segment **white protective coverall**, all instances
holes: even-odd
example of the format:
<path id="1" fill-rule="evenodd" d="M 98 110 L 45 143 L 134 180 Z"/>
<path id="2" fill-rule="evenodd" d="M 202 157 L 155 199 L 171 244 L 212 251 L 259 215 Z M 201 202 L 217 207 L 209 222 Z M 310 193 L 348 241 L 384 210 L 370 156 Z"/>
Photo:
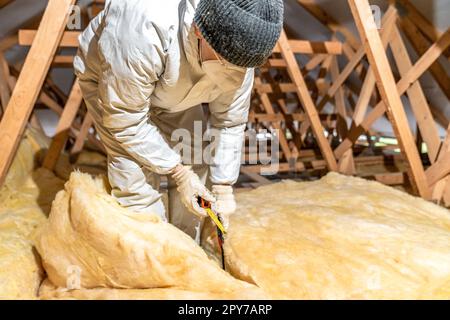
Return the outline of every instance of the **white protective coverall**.
<path id="1" fill-rule="evenodd" d="M 231 185 L 236 182 L 239 173 L 245 126 L 247 121 L 254 75 L 254 69 L 224 67 L 219 61 L 200 62 L 198 41 L 193 28 L 194 13 L 199 0 L 166 0 L 161 2 L 144 0 L 107 0 L 105 8 L 91 23 L 79 38 L 80 46 L 74 64 L 84 98 L 99 135 L 108 153 L 108 176 L 112 189 L 112 194 L 121 205 L 138 212 L 159 214 L 164 220 L 169 221 L 199 241 L 203 222 L 183 206 L 173 180 L 169 176 L 169 214 L 165 212 L 159 191 L 160 175 L 164 175 L 181 162 L 181 155 L 173 149 L 180 148 L 179 133 L 189 132 L 193 141 L 202 137 L 193 137 L 194 126 L 214 137 L 214 150 L 207 166 L 201 152 L 208 144 L 182 141 L 191 148 L 191 158 L 197 157 L 192 167 L 206 185 L 209 174 L 209 183 Z M 190 165 L 188 156 L 183 153 L 183 164 Z M 208 104 L 208 109 L 201 105 Z"/>

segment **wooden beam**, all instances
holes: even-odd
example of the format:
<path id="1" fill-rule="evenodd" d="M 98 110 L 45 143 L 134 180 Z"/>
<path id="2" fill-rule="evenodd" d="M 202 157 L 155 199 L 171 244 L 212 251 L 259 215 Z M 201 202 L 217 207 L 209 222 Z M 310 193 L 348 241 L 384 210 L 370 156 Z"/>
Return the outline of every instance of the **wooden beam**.
<path id="1" fill-rule="evenodd" d="M 53 171 L 66 143 L 69 136 L 69 132 L 75 119 L 79 109 L 83 100 L 81 90 L 79 86 L 78 80 L 76 80 L 74 84 L 63 112 L 58 124 L 55 135 L 52 140 L 51 144 L 45 158 L 42 166 L 48 170 Z"/>
<path id="2" fill-rule="evenodd" d="M 0 157 L 0 186 L 4 182 L 8 170 L 17 149 L 27 122 L 37 99 L 62 35 L 70 13 L 70 8 L 75 2 L 75 0 L 49 0 L 46 10 L 44 14 L 34 42 L 27 56 L 16 86 L 13 92 L 5 114 L 0 124 L 0 143 L 2 150 Z"/>
<path id="3" fill-rule="evenodd" d="M 293 52 L 296 54 L 324 54 L 337 55 L 341 55 L 343 51 L 341 42 L 337 41 L 314 42 L 302 40 L 289 40 L 289 43 Z M 276 53 L 280 53 L 282 48 L 277 44 L 272 52 Z"/>
<path id="4" fill-rule="evenodd" d="M 418 80 L 427 70 L 441 55 L 450 45 L 450 29 L 448 29 L 436 43 L 430 47 L 428 51 L 421 57 L 401 80 L 397 84 L 398 93 L 401 95 L 405 93 L 412 83 Z M 353 145 L 362 134 L 370 129 L 375 122 L 385 113 L 386 109 L 384 102 L 380 101 L 359 126 L 352 127 L 348 135 L 334 151 L 336 157 L 338 158 Z"/>
<path id="5" fill-rule="evenodd" d="M 433 164 L 437 160 L 440 144 L 440 139 L 438 130 L 426 98 L 419 81 L 415 81 L 407 91 L 408 97 L 419 128 L 423 138 L 427 146 L 430 160 Z M 391 47 L 394 58 L 401 77 L 405 76 L 407 73 L 413 66 L 406 47 L 403 41 L 398 27 L 395 26 L 391 43 Z"/>
<path id="6" fill-rule="evenodd" d="M 65 31 L 62 35 L 61 40 L 58 47 L 73 47 L 77 48 L 79 46 L 78 37 L 82 34 L 78 31 Z M 18 44 L 22 46 L 31 46 L 36 38 L 38 30 L 30 30 L 20 29 L 18 35 Z"/>
<path id="7" fill-rule="evenodd" d="M 341 55 L 343 51 L 341 42 L 337 41 L 314 42 L 305 40 L 289 40 L 289 42 L 292 47 L 294 52 L 298 54 L 322 54 Z M 66 31 L 63 35 L 60 45 L 60 47 L 79 47 L 78 37 L 82 34 L 78 31 Z M 18 36 L 19 45 L 24 46 L 30 46 L 33 42 L 36 35 L 36 30 L 25 30 L 21 29 L 23 30 L 19 30 L 19 38 Z M 280 48 L 277 44 L 272 52 L 276 53 L 280 53 Z"/>
<path id="8" fill-rule="evenodd" d="M 369 67 L 367 71 L 359 97 L 353 116 L 353 120 L 355 125 L 359 125 L 363 120 L 366 113 L 372 97 L 376 87 L 376 81 L 375 76 L 371 67 Z M 385 24 L 384 31 L 381 36 L 384 47 L 386 50 L 390 42 L 392 36 L 392 32 L 395 22 L 388 20 Z M 392 19 L 396 19 L 396 14 L 391 6 L 385 16 L 386 20 L 389 18 L 388 14 L 392 14 Z"/>
<path id="9" fill-rule="evenodd" d="M 401 172 L 396 172 L 394 173 L 389 173 L 375 174 L 374 179 L 377 181 L 386 185 L 392 186 L 399 185 L 403 185 L 407 179 L 407 175 L 405 173 Z"/>
<path id="10" fill-rule="evenodd" d="M 93 120 L 89 113 L 87 113 L 85 117 L 81 126 L 80 131 L 76 138 L 75 142 L 72 148 L 70 153 L 73 154 L 77 154 L 81 152 L 87 139 L 89 135 L 89 131 L 93 125 Z"/>
<path id="11" fill-rule="evenodd" d="M 318 104 L 318 111 L 322 110 L 330 99 L 334 96 L 339 89 L 345 82 L 361 61 L 365 55 L 365 49 L 362 44 L 352 58 L 333 83 L 327 93 Z M 383 29 L 381 31 L 383 45 L 387 47 L 387 45 L 390 39 L 392 28 L 395 22 L 396 16 L 396 11 L 394 7 L 390 7 L 386 13 L 383 17 L 382 24 Z"/>
<path id="12" fill-rule="evenodd" d="M 426 52 L 429 47 L 429 45 L 427 41 L 414 24 L 410 19 L 406 17 L 401 17 L 401 25 L 406 35 L 410 41 L 417 53 L 421 56 Z M 450 99 L 450 79 L 444 67 L 437 61 L 430 67 L 430 71 L 436 81 L 444 94 L 446 95 L 447 99 Z"/>
<path id="13" fill-rule="evenodd" d="M 9 66 L 3 54 L 4 53 L 0 51 L 0 106 L 1 104 L 0 117 L 5 111 L 10 99 L 11 91 L 8 82 L 10 77 Z"/>
<path id="14" fill-rule="evenodd" d="M 427 170 L 428 178 L 432 181 L 439 179 L 439 175 L 442 171 L 447 164 L 445 163 L 446 159 L 450 153 L 450 124 L 447 129 L 447 134 L 445 139 L 439 151 L 438 158 L 438 163 L 436 163 L 431 167 Z M 436 183 L 434 186 L 432 184 L 433 192 L 433 200 L 440 202 L 444 197 L 444 203 L 448 196 L 447 192 L 450 192 L 450 188 L 447 187 L 450 185 L 450 176 L 446 176 L 446 177 Z"/>
<path id="15" fill-rule="evenodd" d="M 427 169 L 426 174 L 428 181 L 429 185 L 431 186 L 433 185 L 445 177 L 450 174 L 450 152 L 446 152 L 448 153 L 443 154 L 445 155 L 429 168 Z"/>
<path id="16" fill-rule="evenodd" d="M 2 8 L 6 6 L 12 2 L 14 1 L 12 0 L 0 0 L 0 8 Z"/>
<path id="17" fill-rule="evenodd" d="M 364 41 L 368 58 L 376 77 L 378 89 L 387 108 L 387 112 L 392 124 L 402 150 L 410 166 L 414 184 L 422 197 L 426 199 L 431 199 L 431 193 L 420 157 L 418 151 L 415 146 L 414 138 L 409 127 L 408 120 L 401 101 L 399 93 L 396 89 L 396 83 L 385 51 L 368 1 L 366 0 L 348 0 L 359 32 L 361 37 Z"/>
<path id="18" fill-rule="evenodd" d="M 321 64 L 327 57 L 327 55 L 323 54 L 313 55 L 308 63 L 306 63 L 302 71 L 303 74 L 307 74 L 309 72 L 313 70 Z"/>
<path id="19" fill-rule="evenodd" d="M 59 68 L 73 68 L 74 58 L 74 56 L 66 56 L 58 55 L 57 57 L 56 55 L 52 63 L 52 67 Z"/>
<path id="20" fill-rule="evenodd" d="M 288 67 L 287 69 L 290 76 L 297 89 L 297 94 L 305 110 L 319 146 L 322 152 L 324 158 L 330 171 L 337 171 L 337 163 L 330 146 L 325 136 L 323 127 L 321 123 L 315 106 L 300 70 L 297 61 L 293 52 L 290 48 L 288 40 L 283 29 L 279 42 L 283 58 L 285 59 Z"/>
<path id="21" fill-rule="evenodd" d="M 338 116 L 337 130 L 340 136 L 345 137 L 348 131 L 347 122 L 347 113 L 345 103 L 345 95 L 342 86 L 337 92 L 335 96 L 335 104 Z M 339 172 L 348 175 L 353 175 L 356 173 L 356 169 L 353 156 L 353 150 L 348 150 L 339 160 L 338 164 Z M 337 58 L 334 57 L 330 69 L 332 80 L 335 81 L 339 75 L 339 67 Z"/>
<path id="22" fill-rule="evenodd" d="M 281 149 L 285 157 L 288 162 L 291 157 L 291 152 L 290 150 L 288 141 L 284 132 L 279 123 L 275 122 L 271 124 L 278 132 L 278 136 L 280 144 Z M 275 114 L 275 112 L 271 102 L 267 94 L 268 93 L 260 92 L 259 94 L 262 105 L 266 113 L 271 115 Z M 262 84 L 261 80 L 259 77 L 255 78 L 255 85 L 260 85 Z"/>
<path id="23" fill-rule="evenodd" d="M 397 0 L 396 2 L 407 11 L 407 16 L 422 33 L 431 43 L 435 43 L 442 35 L 442 32 L 435 27 L 409 0 Z M 449 49 L 446 53 L 446 57 L 448 58 L 450 57 L 450 53 Z"/>
<path id="24" fill-rule="evenodd" d="M 0 41 L 0 51 L 6 51 L 15 45 L 18 44 L 18 37 L 17 35 L 13 35 L 5 38 Z"/>

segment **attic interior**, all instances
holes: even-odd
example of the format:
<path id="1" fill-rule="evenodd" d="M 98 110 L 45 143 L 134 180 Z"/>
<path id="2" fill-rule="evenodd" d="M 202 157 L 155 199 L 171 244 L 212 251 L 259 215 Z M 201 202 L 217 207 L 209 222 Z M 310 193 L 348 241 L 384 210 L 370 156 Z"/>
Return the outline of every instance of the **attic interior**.
<path id="1" fill-rule="evenodd" d="M 263 65 L 255 68 L 238 178 L 233 187 L 237 205 L 224 233 L 214 218 L 214 212 L 199 222 L 201 232 L 194 236 L 175 223 L 176 202 L 171 199 L 172 178 L 167 174 L 156 175 L 159 194 L 168 218 L 135 212 L 118 201 L 111 178 L 111 147 L 102 135 L 89 108 L 82 79 L 76 78 L 74 67 L 82 33 L 98 15 L 119 4 L 121 0 L 0 0 L 0 299 L 178 300 L 339 299 L 450 299 L 450 33 L 449 28 L 450 2 L 446 0 L 284 0 L 284 25 L 272 53 Z M 196 9 L 200 0 L 169 0 L 161 12 L 183 7 Z M 129 0 L 137 9 L 143 0 Z"/>

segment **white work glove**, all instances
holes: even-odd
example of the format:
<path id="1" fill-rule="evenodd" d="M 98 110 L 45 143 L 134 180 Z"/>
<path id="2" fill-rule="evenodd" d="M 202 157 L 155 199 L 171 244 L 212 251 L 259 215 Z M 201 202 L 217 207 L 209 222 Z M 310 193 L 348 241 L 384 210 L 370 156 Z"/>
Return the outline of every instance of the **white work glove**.
<path id="1" fill-rule="evenodd" d="M 177 185 L 177 189 L 180 194 L 182 202 L 190 212 L 201 218 L 208 216 L 208 215 L 205 209 L 201 208 L 198 202 L 198 196 L 205 200 L 213 204 L 216 200 L 214 197 L 201 181 L 197 174 L 192 171 L 191 167 L 179 165 L 174 169 L 172 170 L 171 174 Z"/>
<path id="2" fill-rule="evenodd" d="M 225 230 L 228 230 L 230 216 L 235 213 L 236 209 L 236 202 L 234 197 L 233 190 L 232 186 L 226 185 L 213 185 L 212 190 L 213 194 L 216 198 L 216 202 L 212 205 L 213 211 L 220 215 Z"/>

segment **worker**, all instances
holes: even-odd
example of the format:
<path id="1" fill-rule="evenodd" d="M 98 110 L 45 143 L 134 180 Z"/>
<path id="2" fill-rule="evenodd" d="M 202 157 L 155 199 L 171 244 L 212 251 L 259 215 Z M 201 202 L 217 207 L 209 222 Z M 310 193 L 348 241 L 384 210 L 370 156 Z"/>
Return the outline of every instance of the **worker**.
<path id="1" fill-rule="evenodd" d="M 79 38 L 80 45 L 74 64 L 83 96 L 97 132 L 107 151 L 108 178 L 112 189 L 112 195 L 123 206 L 136 212 L 157 214 L 165 221 L 169 221 L 199 242 L 206 212 L 198 205 L 198 196 L 211 202 L 215 211 L 223 217 L 225 226 L 236 208 L 232 185 L 236 183 L 239 175 L 245 127 L 247 122 L 255 67 L 262 65 L 270 55 L 281 33 L 283 22 L 283 0 L 172 0 L 157 1 L 139 0 L 106 0 L 105 8 L 90 24 Z M 205 137 L 214 130 L 214 151 L 208 161 L 193 162 L 189 160 L 202 154 L 209 142 L 185 141 L 192 151 L 190 159 L 174 149 L 181 143 L 173 139 L 173 132 L 194 132 L 195 127 L 200 127 Z M 168 177 L 169 213 L 166 212 L 159 189 L 161 174 Z"/>

